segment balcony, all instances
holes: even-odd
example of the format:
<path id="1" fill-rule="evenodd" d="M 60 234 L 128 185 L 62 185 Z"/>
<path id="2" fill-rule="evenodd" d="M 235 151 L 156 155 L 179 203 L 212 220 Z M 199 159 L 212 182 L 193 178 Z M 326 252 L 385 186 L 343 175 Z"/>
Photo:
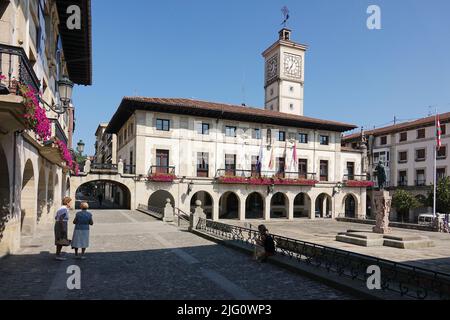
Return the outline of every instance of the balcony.
<path id="1" fill-rule="evenodd" d="M 0 104 L 0 108 L 1 128 L 6 131 L 12 131 L 25 128 L 25 122 L 23 116 L 25 109 L 23 103 L 23 99 L 20 95 L 19 88 L 20 83 L 31 87 L 39 93 L 40 83 L 23 48 L 0 44 Z"/>
<path id="2" fill-rule="evenodd" d="M 398 182 L 398 187 L 407 187 L 408 185 L 408 181 L 406 180 L 401 180 L 399 181 Z"/>
<path id="3" fill-rule="evenodd" d="M 59 122 L 58 119 L 48 119 L 51 121 L 52 125 L 52 135 L 54 136 L 65 143 L 67 145 L 68 143 L 68 139 L 65 132 L 64 131 Z"/>
<path id="4" fill-rule="evenodd" d="M 345 186 L 348 187 L 353 187 L 370 188 L 375 186 L 374 182 L 369 180 L 369 179 L 368 175 L 356 175 L 352 174 L 350 175 L 344 175 L 343 180 Z"/>
<path id="5" fill-rule="evenodd" d="M 152 166 L 150 169 L 150 173 L 148 179 L 149 181 L 156 182 L 166 182 L 170 183 L 174 181 L 177 178 L 175 174 L 176 168 L 173 166 Z"/>
<path id="6" fill-rule="evenodd" d="M 221 184 L 236 184 L 259 185 L 284 185 L 307 186 L 314 186 L 318 183 L 315 173 L 310 173 L 302 174 L 298 172 L 286 172 L 264 171 L 260 172 L 251 170 L 239 170 L 221 169 L 217 171 L 216 177 L 216 181 Z"/>
<path id="7" fill-rule="evenodd" d="M 117 164 L 101 163 L 95 163 L 91 164 L 90 172 L 96 174 L 108 174 L 113 175 L 118 174 L 118 166 Z"/>
<path id="8" fill-rule="evenodd" d="M 426 179 L 419 179 L 415 181 L 415 186 L 418 187 L 425 187 L 426 185 Z"/>

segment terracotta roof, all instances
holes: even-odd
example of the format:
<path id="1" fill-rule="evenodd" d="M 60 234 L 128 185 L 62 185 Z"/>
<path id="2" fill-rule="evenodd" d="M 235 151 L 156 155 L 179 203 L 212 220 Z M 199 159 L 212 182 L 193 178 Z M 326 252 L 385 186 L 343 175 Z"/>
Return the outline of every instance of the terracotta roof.
<path id="1" fill-rule="evenodd" d="M 125 97 L 122 101 L 116 113 L 113 117 L 107 129 L 107 133 L 117 133 L 123 125 L 131 116 L 137 110 L 147 110 L 156 112 L 189 115 L 219 119 L 224 119 L 238 121 L 243 121 L 304 128 L 343 132 L 355 129 L 356 126 L 344 123 L 288 114 L 251 107 L 242 106 L 188 99 L 176 98 L 155 98 L 133 97 Z"/>
<path id="2" fill-rule="evenodd" d="M 372 130 L 365 131 L 365 135 L 381 136 L 389 134 L 398 133 L 402 132 L 416 129 L 429 126 L 435 126 L 435 116 L 429 116 L 431 117 L 422 118 L 414 121 L 406 122 L 398 124 Z M 348 135 L 343 138 L 343 142 L 357 139 L 361 137 L 361 132 L 349 135 Z M 450 122 L 450 112 L 440 114 L 441 123 L 446 123 Z"/>

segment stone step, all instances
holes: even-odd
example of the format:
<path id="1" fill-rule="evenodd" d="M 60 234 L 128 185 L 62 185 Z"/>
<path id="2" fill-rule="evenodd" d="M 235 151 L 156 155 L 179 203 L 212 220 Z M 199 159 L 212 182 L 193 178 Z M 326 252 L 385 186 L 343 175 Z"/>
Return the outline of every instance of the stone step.
<path id="1" fill-rule="evenodd" d="M 428 239 L 415 240 L 409 241 L 405 241 L 389 239 L 385 239 L 384 242 L 384 246 L 402 249 L 418 249 L 434 247 L 434 243 L 432 240 Z"/>
<path id="2" fill-rule="evenodd" d="M 366 238 L 356 237 L 350 234 L 341 234 L 336 237 L 336 241 L 352 244 L 360 246 L 369 247 L 376 247 L 383 246 L 384 241 L 383 238 Z"/>

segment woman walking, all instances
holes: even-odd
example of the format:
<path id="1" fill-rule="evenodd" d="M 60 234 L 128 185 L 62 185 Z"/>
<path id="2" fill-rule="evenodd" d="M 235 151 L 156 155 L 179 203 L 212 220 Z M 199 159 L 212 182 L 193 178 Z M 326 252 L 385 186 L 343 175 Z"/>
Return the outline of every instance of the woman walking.
<path id="1" fill-rule="evenodd" d="M 89 240 L 90 228 L 93 224 L 92 214 L 87 211 L 89 207 L 88 203 L 85 202 L 81 204 L 81 211 L 77 213 L 74 221 L 75 227 L 72 242 L 72 247 L 75 251 L 75 255 L 76 257 L 84 260 L 85 258 L 86 249 L 89 247 Z M 80 248 L 82 252 L 81 256 L 77 255 Z"/>
<path id="2" fill-rule="evenodd" d="M 68 240 L 68 228 L 69 214 L 69 210 L 71 206 L 72 199 L 69 197 L 63 198 L 63 206 L 56 212 L 55 221 L 54 231 L 55 235 L 56 255 L 56 260 L 60 261 L 64 261 L 68 259 L 61 256 L 62 248 L 70 245 L 70 240 Z"/>

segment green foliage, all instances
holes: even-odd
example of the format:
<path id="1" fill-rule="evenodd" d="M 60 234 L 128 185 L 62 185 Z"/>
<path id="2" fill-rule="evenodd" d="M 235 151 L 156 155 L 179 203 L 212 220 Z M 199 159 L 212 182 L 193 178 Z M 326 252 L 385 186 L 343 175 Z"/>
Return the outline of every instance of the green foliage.
<path id="1" fill-rule="evenodd" d="M 411 209 L 415 209 L 419 207 L 421 205 L 419 201 L 410 193 L 404 190 L 397 190 L 394 195 L 392 201 L 392 206 L 400 213 L 408 213 Z"/>
<path id="2" fill-rule="evenodd" d="M 437 185 L 437 212 L 447 214 L 445 213 L 450 213 L 450 177 L 445 177 L 447 178 L 440 179 L 440 180 Z M 428 206 L 433 207 L 433 203 L 434 197 L 433 190 L 434 186 L 432 186 L 429 192 L 428 199 Z"/>

